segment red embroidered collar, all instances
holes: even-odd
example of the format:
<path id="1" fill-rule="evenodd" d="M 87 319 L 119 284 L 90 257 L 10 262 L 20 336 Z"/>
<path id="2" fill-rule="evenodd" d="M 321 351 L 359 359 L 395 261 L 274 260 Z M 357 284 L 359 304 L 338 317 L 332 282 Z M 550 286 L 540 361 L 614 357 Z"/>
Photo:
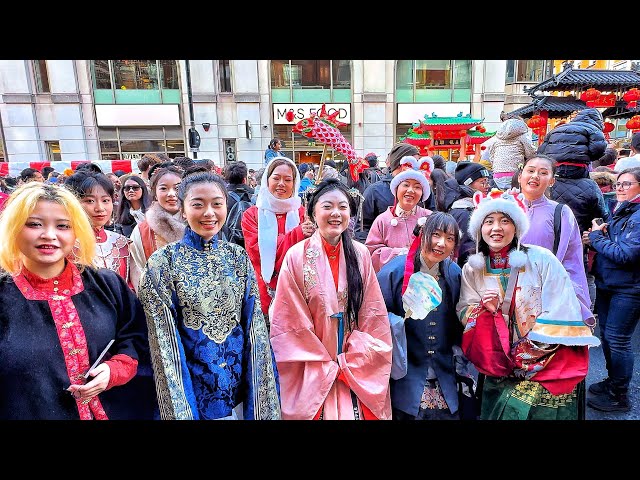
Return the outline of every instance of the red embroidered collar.
<path id="1" fill-rule="evenodd" d="M 98 230 L 94 229 L 94 235 L 95 233 L 97 243 L 104 243 L 107 239 L 107 235 L 104 229 L 104 227 L 100 227 Z"/>
<path id="2" fill-rule="evenodd" d="M 510 245 L 507 245 L 497 252 L 491 251 L 489 252 L 490 262 L 491 268 L 498 269 L 502 269 L 509 268 L 508 259 Z"/>
<path id="3" fill-rule="evenodd" d="M 16 285 L 27 299 L 32 300 L 47 300 L 53 295 L 74 295 L 81 292 L 84 288 L 81 275 L 77 267 L 71 262 L 67 261 L 65 268 L 61 274 L 55 277 L 49 279 L 45 279 L 29 271 L 23 266 L 22 271 L 14 277 Z"/>

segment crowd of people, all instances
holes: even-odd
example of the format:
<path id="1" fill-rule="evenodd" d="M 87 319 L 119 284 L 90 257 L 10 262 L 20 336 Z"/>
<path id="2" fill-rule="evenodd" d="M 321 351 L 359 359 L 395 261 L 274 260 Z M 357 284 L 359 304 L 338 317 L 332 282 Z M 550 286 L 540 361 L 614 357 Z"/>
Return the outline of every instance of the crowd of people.
<path id="1" fill-rule="evenodd" d="M 90 161 L 68 172 L 24 170 L 19 178 L 0 181 L 0 299 L 12 308 L 0 308 L 0 419 L 103 419 L 412 420 L 583 419 L 586 405 L 600 411 L 625 412 L 631 408 L 629 389 L 635 363 L 630 341 L 640 316 L 640 135 L 632 135 L 629 158 L 622 158 L 605 140 L 600 111 L 585 108 L 570 121 L 551 130 L 536 149 L 521 118 L 504 119 L 484 161 L 461 159 L 451 168 L 442 156 L 425 157 L 410 143 L 394 144 L 383 163 L 373 152 L 366 155 L 369 166 L 354 182 L 345 167 L 328 160 L 321 170 L 314 164 L 295 162 L 281 153 L 283 142 L 275 137 L 265 153 L 264 167 L 256 171 L 237 161 L 221 170 L 211 162 L 148 153 L 138 163 L 138 173 L 104 172 Z M 608 377 L 586 387 L 590 348 L 602 346 Z"/>

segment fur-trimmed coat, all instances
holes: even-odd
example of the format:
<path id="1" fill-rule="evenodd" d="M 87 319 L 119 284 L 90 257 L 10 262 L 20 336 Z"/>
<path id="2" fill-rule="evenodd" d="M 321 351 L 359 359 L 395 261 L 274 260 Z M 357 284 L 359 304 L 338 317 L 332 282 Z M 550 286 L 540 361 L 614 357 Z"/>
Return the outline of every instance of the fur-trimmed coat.
<path id="1" fill-rule="evenodd" d="M 129 247 L 132 261 L 130 265 L 130 280 L 137 294 L 137 291 L 141 273 L 150 255 L 159 248 L 165 245 L 179 240 L 183 237 L 185 229 L 185 224 L 182 220 L 180 212 L 172 215 L 161 207 L 157 202 L 154 202 L 146 212 L 145 221 L 136 226 L 133 230 L 130 238 L 132 242 Z"/>

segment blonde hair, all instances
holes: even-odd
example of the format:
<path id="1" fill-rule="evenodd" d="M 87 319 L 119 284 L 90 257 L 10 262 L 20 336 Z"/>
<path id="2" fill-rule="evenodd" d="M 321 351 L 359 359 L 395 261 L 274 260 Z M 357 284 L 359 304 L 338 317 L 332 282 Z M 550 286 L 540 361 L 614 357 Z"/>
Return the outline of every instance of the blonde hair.
<path id="1" fill-rule="evenodd" d="M 81 271 L 85 266 L 91 266 L 95 255 L 96 242 L 95 237 L 90 221 L 79 200 L 67 189 L 61 186 L 45 184 L 40 182 L 30 182 L 17 188 L 8 198 L 3 211 L 0 215 L 0 268 L 13 275 L 18 274 L 22 267 L 24 256 L 19 248 L 17 239 L 27 219 L 35 209 L 38 201 L 48 201 L 62 205 L 70 217 L 70 223 L 76 238 L 76 246 L 73 251 L 73 262 L 78 265 Z"/>

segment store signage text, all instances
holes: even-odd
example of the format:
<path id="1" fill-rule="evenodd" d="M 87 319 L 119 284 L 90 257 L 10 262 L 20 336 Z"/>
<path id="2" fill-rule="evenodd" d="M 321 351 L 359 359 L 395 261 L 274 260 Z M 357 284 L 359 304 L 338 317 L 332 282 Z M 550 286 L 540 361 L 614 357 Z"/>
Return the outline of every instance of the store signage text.
<path id="1" fill-rule="evenodd" d="M 457 139 L 436 139 L 433 141 L 433 145 L 436 146 L 460 146 L 460 140 L 459 138 Z"/>
<path id="2" fill-rule="evenodd" d="M 309 104 L 293 103 L 291 104 L 273 104 L 273 108 L 274 124 L 294 124 L 305 118 L 307 118 L 313 113 L 319 113 L 323 104 Z M 351 105 L 347 103 L 342 103 L 338 104 L 324 104 L 328 115 L 338 112 L 337 120 L 343 123 L 350 124 L 350 109 Z M 294 112 L 294 120 L 290 122 L 286 119 L 286 113 L 291 110 Z"/>

